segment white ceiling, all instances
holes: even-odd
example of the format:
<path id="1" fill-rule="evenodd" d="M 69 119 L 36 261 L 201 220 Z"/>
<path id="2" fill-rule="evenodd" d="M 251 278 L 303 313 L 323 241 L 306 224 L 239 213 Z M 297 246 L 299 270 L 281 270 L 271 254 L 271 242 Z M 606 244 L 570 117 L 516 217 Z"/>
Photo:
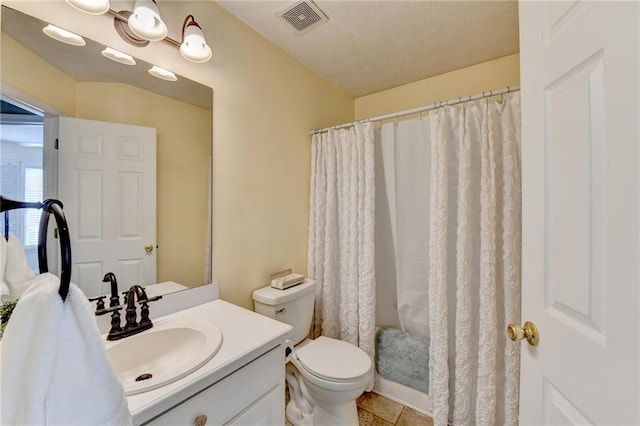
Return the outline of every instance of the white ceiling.
<path id="1" fill-rule="evenodd" d="M 396 0 L 378 1 L 344 0 L 338 1 L 316 0 L 316 4 L 329 17 L 329 21 L 301 35 L 297 33 L 275 14 L 299 1 L 218 0 L 219 4 L 265 37 L 316 72 L 355 97 L 365 95 L 518 52 L 518 7 L 516 1 L 404 1 Z"/>

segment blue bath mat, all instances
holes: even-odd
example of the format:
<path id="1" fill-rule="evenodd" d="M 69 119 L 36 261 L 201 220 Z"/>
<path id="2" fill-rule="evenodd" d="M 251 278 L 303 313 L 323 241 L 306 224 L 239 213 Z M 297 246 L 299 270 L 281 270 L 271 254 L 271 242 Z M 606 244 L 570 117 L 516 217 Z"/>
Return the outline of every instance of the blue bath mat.
<path id="1" fill-rule="evenodd" d="M 429 339 L 421 337 L 392 328 L 380 328 L 376 334 L 376 369 L 378 374 L 388 379 L 423 392 L 428 393 L 429 387 Z"/>

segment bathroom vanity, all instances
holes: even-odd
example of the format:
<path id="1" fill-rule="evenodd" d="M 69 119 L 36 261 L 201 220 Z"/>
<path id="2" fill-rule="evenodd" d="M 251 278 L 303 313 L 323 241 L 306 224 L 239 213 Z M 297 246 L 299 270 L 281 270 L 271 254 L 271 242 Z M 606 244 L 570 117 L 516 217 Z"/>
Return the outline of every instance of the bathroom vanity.
<path id="1" fill-rule="evenodd" d="M 217 425 L 228 424 L 267 425 L 284 424 L 285 364 L 284 341 L 291 337 L 292 329 L 289 325 L 276 321 L 221 300 L 215 300 L 158 318 L 152 314 L 152 318 L 159 328 L 164 324 L 191 318 L 198 321 L 207 321 L 219 328 L 222 334 L 222 343 L 213 357 L 192 373 L 159 388 L 128 396 L 127 400 L 135 425 Z M 136 335 L 128 339 L 136 339 Z"/>

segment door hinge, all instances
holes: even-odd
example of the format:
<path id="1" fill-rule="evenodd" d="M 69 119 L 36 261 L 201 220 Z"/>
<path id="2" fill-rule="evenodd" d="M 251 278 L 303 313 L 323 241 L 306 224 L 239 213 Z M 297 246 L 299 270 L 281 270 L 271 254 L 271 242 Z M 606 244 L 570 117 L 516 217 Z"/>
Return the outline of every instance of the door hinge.
<path id="1" fill-rule="evenodd" d="M 56 137 L 55 142 L 54 149 L 57 150 L 59 149 L 59 139 L 57 138 Z"/>

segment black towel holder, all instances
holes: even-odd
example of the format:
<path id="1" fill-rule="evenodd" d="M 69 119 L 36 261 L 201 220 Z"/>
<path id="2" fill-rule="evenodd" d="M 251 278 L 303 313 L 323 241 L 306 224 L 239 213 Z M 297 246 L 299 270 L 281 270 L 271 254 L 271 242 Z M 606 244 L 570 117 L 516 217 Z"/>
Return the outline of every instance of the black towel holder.
<path id="1" fill-rule="evenodd" d="M 47 250 L 47 233 L 50 214 L 53 214 L 56 220 L 61 252 L 60 252 L 62 264 L 59 294 L 64 302 L 68 294 L 71 277 L 71 248 L 69 231 L 66 219 L 63 210 L 63 205 L 61 201 L 54 199 L 48 199 L 42 202 L 26 202 L 14 200 L 0 195 L 0 212 L 5 212 L 5 233 L 4 237 L 8 240 L 8 226 L 7 211 L 17 209 L 25 208 L 42 209 L 39 228 L 38 253 L 38 260 L 40 273 L 44 273 L 48 272 Z"/>

